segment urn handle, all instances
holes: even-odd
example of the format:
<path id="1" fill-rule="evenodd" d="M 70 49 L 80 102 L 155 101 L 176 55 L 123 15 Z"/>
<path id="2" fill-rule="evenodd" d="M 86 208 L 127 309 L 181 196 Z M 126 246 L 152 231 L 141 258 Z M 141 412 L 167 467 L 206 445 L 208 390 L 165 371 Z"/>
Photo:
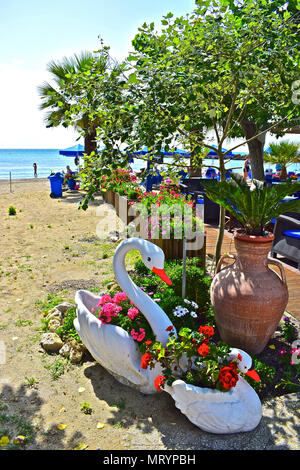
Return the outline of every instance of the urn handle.
<path id="1" fill-rule="evenodd" d="M 281 262 L 275 259 L 268 257 L 267 260 L 267 265 L 272 264 L 278 266 L 280 269 L 282 281 L 285 286 L 287 286 L 286 276 L 284 268 Z"/>
<path id="2" fill-rule="evenodd" d="M 216 274 L 220 271 L 221 267 L 222 264 L 224 259 L 228 258 L 230 259 L 234 259 L 236 261 L 237 258 L 235 254 L 223 254 L 220 259 L 217 265 L 216 270 Z"/>

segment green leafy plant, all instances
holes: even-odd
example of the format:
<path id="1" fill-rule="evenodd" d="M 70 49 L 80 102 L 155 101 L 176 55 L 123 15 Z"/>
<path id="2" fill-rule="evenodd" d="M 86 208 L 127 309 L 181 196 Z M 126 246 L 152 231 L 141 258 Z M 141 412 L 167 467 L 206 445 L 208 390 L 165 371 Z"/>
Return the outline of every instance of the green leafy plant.
<path id="1" fill-rule="evenodd" d="M 66 311 L 63 321 L 62 326 L 57 329 L 56 332 L 62 339 L 74 338 L 78 343 L 82 343 L 82 342 L 76 330 L 73 322 L 76 317 L 76 307 L 71 308 Z"/>
<path id="2" fill-rule="evenodd" d="M 159 306 L 169 315 L 171 319 L 178 328 L 178 324 L 173 314 L 173 310 L 178 306 L 184 304 L 184 300 L 182 297 L 182 281 L 183 267 L 182 260 L 165 260 L 165 270 L 167 275 L 172 281 L 172 286 L 169 286 L 165 283 L 156 275 L 145 267 L 144 262 L 140 259 L 135 262 L 133 271 L 131 275 L 132 279 L 138 286 L 143 288 L 148 293 L 153 292 L 153 299 L 159 299 Z M 190 301 L 196 302 L 198 306 L 197 313 L 204 316 L 207 323 L 210 306 L 210 287 L 212 280 L 210 276 L 203 271 L 201 264 L 201 260 L 197 258 L 188 258 L 186 261 L 186 292 L 185 297 Z M 213 319 L 210 314 L 209 324 L 213 324 Z M 185 325 L 192 327 L 195 321 Z"/>
<path id="3" fill-rule="evenodd" d="M 290 343 L 297 339 L 298 335 L 298 330 L 296 327 L 295 323 L 291 321 L 289 317 L 284 317 L 282 322 L 281 325 L 283 336 L 285 340 L 286 341 Z"/>
<path id="4" fill-rule="evenodd" d="M 10 206 L 8 210 L 8 214 L 11 215 L 9 216 L 16 215 L 16 208 L 12 206 Z"/>
<path id="5" fill-rule="evenodd" d="M 81 411 L 85 414 L 92 414 L 93 410 L 90 404 L 84 401 L 84 402 L 80 404 L 81 408 Z"/>
<path id="6" fill-rule="evenodd" d="M 203 182 L 208 197 L 213 201 L 219 204 L 235 216 L 242 225 L 247 235 L 257 235 L 261 236 L 265 235 L 265 229 L 266 225 L 283 213 L 290 211 L 300 212 L 300 200 L 295 200 L 286 202 L 282 202 L 283 198 L 300 190 L 300 183 L 296 182 L 284 182 L 278 185 L 270 187 L 259 181 L 254 180 L 250 188 L 241 176 L 231 173 L 231 179 L 227 181 L 220 181 L 213 185 Z"/>
<path id="7" fill-rule="evenodd" d="M 180 329 L 178 336 L 174 334 L 172 325 L 166 329 L 170 332 L 169 342 L 164 346 L 160 343 L 156 341 L 146 341 L 146 350 L 141 359 L 141 367 L 144 369 L 153 368 L 158 361 L 162 367 L 162 374 L 157 377 L 154 382 L 157 389 L 161 391 L 161 386 L 165 383 L 171 385 L 176 379 L 181 379 L 188 383 L 202 387 L 206 387 L 219 390 L 223 392 L 228 392 L 231 388 L 236 386 L 238 379 L 237 364 L 237 360 L 230 358 L 230 347 L 223 342 L 215 343 L 211 342 L 211 339 L 214 334 L 214 327 L 206 325 L 200 327 L 196 331 L 185 327 Z"/>
<path id="8" fill-rule="evenodd" d="M 256 392 L 260 392 L 264 390 L 268 384 L 274 385 L 275 381 L 276 370 L 274 366 L 270 366 L 252 355 L 254 369 L 258 374 L 261 380 L 257 382 L 248 376 L 244 377 L 247 382 L 253 387 Z"/>

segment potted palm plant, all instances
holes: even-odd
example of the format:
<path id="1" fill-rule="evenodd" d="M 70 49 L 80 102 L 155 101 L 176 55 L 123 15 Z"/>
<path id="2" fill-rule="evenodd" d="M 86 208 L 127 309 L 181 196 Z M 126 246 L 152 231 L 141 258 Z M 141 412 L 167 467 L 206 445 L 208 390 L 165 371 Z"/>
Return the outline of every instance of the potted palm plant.
<path id="1" fill-rule="evenodd" d="M 256 354 L 262 352 L 275 330 L 288 303 L 288 292 L 284 268 L 280 262 L 269 257 L 274 235 L 267 231 L 268 224 L 280 215 L 286 212 L 300 212 L 300 200 L 286 197 L 294 193 L 300 189 L 300 182 L 284 182 L 271 188 L 259 181 L 253 181 L 251 187 L 246 184 L 244 180 L 237 175 L 231 174 L 231 180 L 224 182 L 220 182 L 213 186 L 204 185 L 209 198 L 227 209 L 240 223 L 242 228 L 235 231 L 234 242 L 237 254 L 224 254 L 218 262 L 214 279 L 211 286 L 211 300 L 215 314 L 215 321 L 222 339 L 232 346 L 241 348 L 250 353 Z M 234 259 L 234 263 L 221 269 L 225 257 Z M 278 266 L 281 276 L 269 268 L 270 264 Z"/>

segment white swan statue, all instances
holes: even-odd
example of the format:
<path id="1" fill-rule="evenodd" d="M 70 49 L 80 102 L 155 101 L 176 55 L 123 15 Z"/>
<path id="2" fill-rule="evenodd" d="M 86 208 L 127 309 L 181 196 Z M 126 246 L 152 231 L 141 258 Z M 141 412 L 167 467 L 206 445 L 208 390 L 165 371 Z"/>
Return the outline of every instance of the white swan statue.
<path id="1" fill-rule="evenodd" d="M 171 386 L 165 384 L 162 389 L 171 395 L 175 402 L 176 407 L 194 424 L 204 431 L 216 434 L 225 434 L 250 431 L 257 427 L 262 417 L 262 406 L 259 398 L 254 390 L 243 377 L 240 376 L 235 387 L 231 388 L 228 392 L 224 392 L 214 389 L 197 387 L 193 385 L 187 384 L 182 380 L 175 380 Z M 236 348 L 232 348 L 229 358 L 238 360 L 238 369 L 255 380 L 259 380 L 258 376 L 254 370 L 250 370 L 252 363 L 251 357 L 245 352 Z"/>
<path id="2" fill-rule="evenodd" d="M 92 308 L 96 306 L 100 298 L 85 290 L 78 290 L 75 296 L 75 301 L 77 309 L 77 317 L 74 321 L 74 325 L 83 343 L 97 362 L 98 362 L 120 382 L 130 386 L 146 394 L 157 393 L 153 380 L 161 373 L 161 366 L 157 363 L 153 369 L 141 369 L 141 354 L 136 343 L 130 335 L 119 326 L 101 323 L 92 312 Z M 125 267 L 125 255 L 132 250 L 140 251 L 144 264 L 158 275 L 166 282 L 172 284 L 164 271 L 164 253 L 159 247 L 141 238 L 129 238 L 120 243 L 115 252 L 113 260 L 113 268 L 117 282 L 133 303 L 143 314 L 152 328 L 157 340 L 165 345 L 169 340 L 169 334 L 166 330 L 172 323 L 164 311 L 144 292 L 130 279 Z"/>

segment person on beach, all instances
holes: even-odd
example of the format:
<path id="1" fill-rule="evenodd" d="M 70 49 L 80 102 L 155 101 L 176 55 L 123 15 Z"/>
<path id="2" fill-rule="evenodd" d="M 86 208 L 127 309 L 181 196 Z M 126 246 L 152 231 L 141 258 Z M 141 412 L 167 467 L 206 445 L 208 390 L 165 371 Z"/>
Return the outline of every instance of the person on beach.
<path id="1" fill-rule="evenodd" d="M 243 168 L 244 178 L 245 182 L 247 182 L 248 176 L 250 169 L 250 161 L 248 156 L 244 163 L 244 170 Z"/>
<path id="2" fill-rule="evenodd" d="M 34 173 L 34 177 L 37 177 L 37 164 L 35 163 L 33 163 Z"/>

